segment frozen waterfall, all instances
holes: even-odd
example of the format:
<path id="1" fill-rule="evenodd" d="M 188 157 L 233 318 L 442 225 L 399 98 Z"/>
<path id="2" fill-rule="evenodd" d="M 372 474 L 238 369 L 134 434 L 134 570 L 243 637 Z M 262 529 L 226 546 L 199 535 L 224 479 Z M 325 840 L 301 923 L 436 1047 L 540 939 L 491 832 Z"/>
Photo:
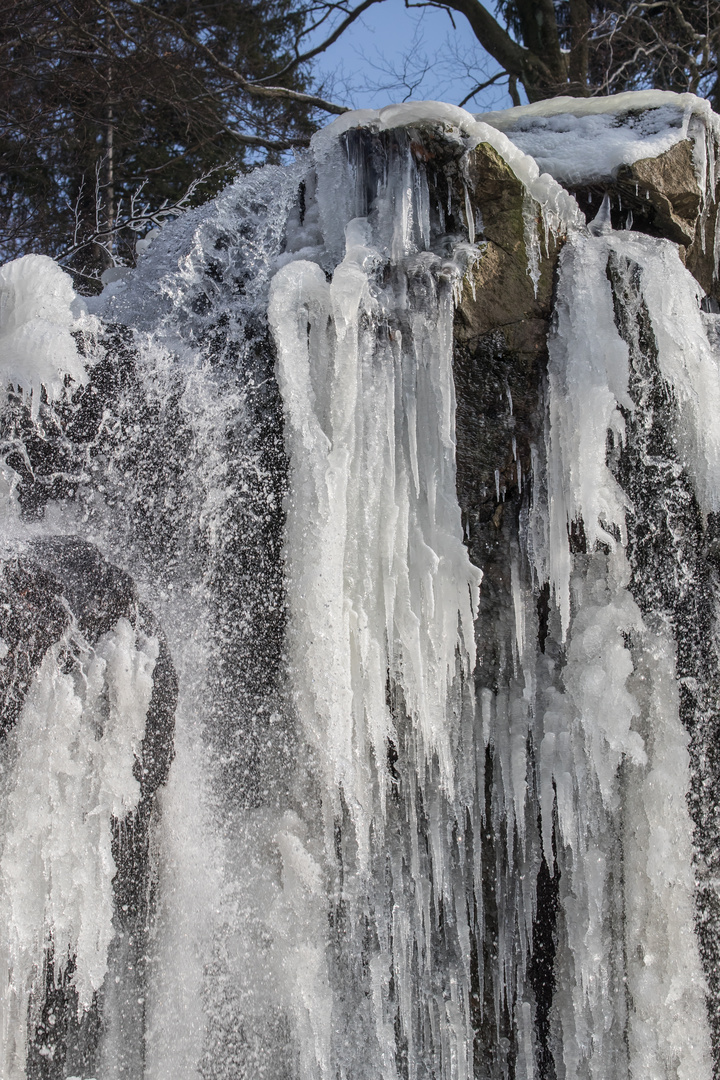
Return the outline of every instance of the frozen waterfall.
<path id="1" fill-rule="evenodd" d="M 483 117 L 433 102 L 341 116 L 294 163 L 241 176 L 217 198 L 150 236 L 138 263 L 96 297 L 77 297 L 68 276 L 45 256 L 29 255 L 0 269 L 2 561 L 0 565 L 0 1075 L 7 1080 L 705 1080 L 720 1076 L 720 337 L 716 157 L 720 120 L 696 97 L 652 92 L 604 100 L 561 99 Z"/>

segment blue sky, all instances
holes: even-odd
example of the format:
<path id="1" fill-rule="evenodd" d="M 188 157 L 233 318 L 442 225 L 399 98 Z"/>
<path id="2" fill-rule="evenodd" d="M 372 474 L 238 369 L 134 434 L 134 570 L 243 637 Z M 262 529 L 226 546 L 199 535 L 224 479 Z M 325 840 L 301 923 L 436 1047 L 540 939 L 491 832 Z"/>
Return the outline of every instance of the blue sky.
<path id="1" fill-rule="evenodd" d="M 326 96 L 358 108 L 367 107 L 377 108 L 401 100 L 436 99 L 458 104 L 472 88 L 498 71 L 498 65 L 478 45 L 463 15 L 454 14 L 456 31 L 447 13 L 436 8 L 405 9 L 403 0 L 386 0 L 375 5 L 314 63 L 317 77 L 327 81 Z M 511 106 L 506 85 L 499 84 L 486 89 L 465 106 L 474 112 Z"/>

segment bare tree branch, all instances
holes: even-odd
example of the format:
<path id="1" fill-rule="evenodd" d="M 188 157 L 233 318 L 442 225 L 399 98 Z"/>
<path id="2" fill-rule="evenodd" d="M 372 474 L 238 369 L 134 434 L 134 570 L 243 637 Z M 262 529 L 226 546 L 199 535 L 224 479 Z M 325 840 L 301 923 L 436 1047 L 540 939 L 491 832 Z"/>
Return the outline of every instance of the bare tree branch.
<path id="1" fill-rule="evenodd" d="M 174 31 L 182 40 L 196 48 L 208 58 L 218 72 L 221 72 L 243 89 L 249 95 L 260 98 L 297 102 L 306 106 L 314 107 L 326 112 L 339 115 L 347 111 L 347 107 L 323 99 L 314 95 L 277 86 L 267 86 L 251 81 L 230 65 L 222 61 L 209 46 L 198 37 L 189 33 L 181 21 L 148 6 L 139 0 L 130 0 L 132 7 L 143 12 L 149 17 L 172 27 Z M 107 5 L 101 0 L 95 0 L 103 11 L 107 11 Z"/>
<path id="2" fill-rule="evenodd" d="M 492 85 L 504 77 L 507 77 L 508 73 L 504 71 L 500 71 L 490 78 L 476 86 L 459 104 L 460 107 L 464 107 L 467 102 L 478 93 Z"/>
<path id="3" fill-rule="evenodd" d="M 356 20 L 372 6 L 378 3 L 384 2 L 384 0 L 363 0 L 363 2 L 350 12 L 347 16 L 324 41 L 317 46 L 297 56 L 284 67 L 270 76 L 255 81 L 254 85 L 261 85 L 271 78 L 280 78 L 300 65 L 309 61 L 324 52 L 342 36 Z"/>
<path id="4" fill-rule="evenodd" d="M 72 244 L 56 257 L 60 265 L 68 265 L 81 250 L 97 245 L 105 252 L 111 265 L 119 265 L 112 252 L 112 240 L 127 229 L 135 233 L 144 232 L 150 226 L 161 227 L 170 219 L 178 217 L 189 208 L 197 188 L 209 181 L 214 169 L 192 181 L 184 193 L 174 201 L 165 200 L 161 205 L 153 209 L 141 199 L 147 181 L 143 181 L 131 195 L 129 209 L 126 215 L 121 214 L 121 203 L 118 204 L 118 212 L 112 225 L 102 225 L 103 203 L 101 184 L 99 179 L 102 167 L 102 159 L 96 165 L 95 196 L 95 229 L 81 236 L 82 229 L 81 194 L 72 207 L 74 218 Z"/>

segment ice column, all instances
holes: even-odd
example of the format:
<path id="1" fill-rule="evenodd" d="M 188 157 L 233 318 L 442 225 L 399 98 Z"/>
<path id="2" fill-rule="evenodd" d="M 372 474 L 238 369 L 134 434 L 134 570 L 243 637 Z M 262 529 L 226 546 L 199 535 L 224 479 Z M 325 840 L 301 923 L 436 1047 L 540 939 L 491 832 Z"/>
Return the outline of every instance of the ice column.
<path id="1" fill-rule="evenodd" d="M 452 302 L 450 288 L 433 278 L 434 255 L 416 266 L 417 284 L 401 281 L 380 294 L 372 272 L 381 264 L 364 221 L 354 220 L 347 228 L 347 254 L 328 285 L 318 265 L 298 260 L 279 271 L 272 288 L 270 315 L 279 351 L 279 379 L 286 410 L 292 481 L 288 509 L 287 576 L 292 618 L 293 679 L 299 713 L 322 765 L 329 813 L 338 814 L 341 795 L 352 810 L 362 863 L 366 863 L 371 826 L 381 826 L 374 813 L 375 799 L 385 799 L 387 740 L 395 736 L 385 694 L 388 674 L 399 686 L 426 756 L 438 758 L 444 789 L 452 792 L 454 777 L 447 702 L 458 674 L 468 675 L 474 665 L 473 615 L 478 596 L 479 572 L 471 566 L 465 549 L 455 488 L 454 395 L 451 366 Z M 394 294 L 419 288 L 422 304 Z"/>
<path id="2" fill-rule="evenodd" d="M 329 281 L 317 263 L 297 259 L 280 269 L 272 284 L 269 315 L 278 350 L 278 378 L 285 409 L 291 487 L 287 505 L 286 576 L 290 614 L 289 661 L 295 705 L 316 762 L 325 829 L 326 867 L 335 860 L 335 823 L 343 820 L 345 901 L 360 953 L 360 928 L 369 916 L 379 943 L 371 959 L 370 982 L 378 1068 L 386 1080 L 396 1077 L 394 1017 L 398 1012 L 412 1077 L 431 1044 L 438 1055 L 438 1076 L 465 1076 L 472 1063 L 472 1034 L 469 1025 L 469 943 L 445 1005 L 426 999 L 432 977 L 431 926 L 441 897 L 455 908 L 447 854 L 448 806 L 455 800 L 458 740 L 464 687 L 475 665 L 474 622 L 480 579 L 465 550 L 455 483 L 455 401 L 452 368 L 453 289 L 460 269 L 425 249 L 431 240 L 426 181 L 412 170 L 405 154 L 390 165 L 374 212 L 377 234 L 366 217 L 352 218 L 345 229 L 345 254 Z M 392 778 L 388 764 L 389 749 L 402 745 L 410 758 L 405 797 L 414 888 L 404 882 L 403 858 L 391 839 L 383 856 L 395 880 L 395 912 L 385 914 L 383 897 L 370 901 L 373 852 L 383 851 Z M 434 892 L 424 883 L 418 847 L 420 798 L 427 817 Z M 324 997 L 325 976 L 315 969 L 303 998 Z M 306 1075 L 326 1076 L 328 1049 L 317 1050 L 317 1068 Z M 466 900 L 457 895 L 458 914 L 467 940 Z M 308 1025 L 303 1011 L 295 1009 L 299 1031 Z M 311 1025 L 315 1041 L 323 1028 L 319 1020 Z M 321 216 L 332 219 L 332 207 L 325 207 Z M 397 728 L 399 707 L 404 731 Z M 298 878 L 288 866 L 288 881 Z"/>

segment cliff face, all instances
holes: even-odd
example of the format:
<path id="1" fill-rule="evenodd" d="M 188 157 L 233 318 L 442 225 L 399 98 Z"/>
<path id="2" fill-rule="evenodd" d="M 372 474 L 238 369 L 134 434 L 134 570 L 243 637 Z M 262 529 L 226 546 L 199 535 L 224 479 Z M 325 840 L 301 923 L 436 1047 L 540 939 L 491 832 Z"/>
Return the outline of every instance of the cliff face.
<path id="1" fill-rule="evenodd" d="M 720 911 L 716 891 L 720 806 L 720 692 L 716 616 L 720 498 L 716 118 L 694 97 L 648 94 L 591 102 L 561 99 L 480 118 L 433 102 L 347 116 L 317 136 L 310 154 L 287 168 L 262 169 L 155 237 L 137 270 L 111 285 L 88 317 L 61 281 L 45 321 L 15 293 L 18 326 L 0 326 L 0 369 L 13 387 L 2 414 L 4 650 L 0 652 L 5 818 L 23 818 L 23 792 L 13 787 L 15 742 L 43 726 L 42 694 L 61 688 L 67 722 L 42 729 L 61 744 L 79 716 L 73 752 L 115 728 L 130 816 L 98 784 L 98 751 L 76 801 L 79 819 L 109 831 L 86 1012 L 77 1020 L 77 975 L 88 967 L 80 916 L 69 930 L 51 904 L 39 914 L 34 968 L 7 957 L 8 1075 L 55 1079 L 82 1068 L 132 1080 L 176 1075 L 438 1080 L 683 1076 L 710 1080 L 710 1036 L 720 1062 Z M 0 915 L 11 929 L 19 894 L 18 825 L 0 853 Z M 210 824 L 197 841 L 158 814 L 184 816 L 184 797 L 207 790 Z M 27 280 L 39 304 L 57 268 L 21 266 L 6 281 Z M 38 842 L 55 879 L 63 856 L 48 822 Z M 180 690 L 174 788 L 167 794 L 178 669 Z M 193 894 L 203 857 L 215 860 L 201 902 Z M 55 771 L 48 769 L 37 798 L 55 798 Z M 76 851 L 77 874 L 89 880 L 93 867 Z M 16 338 L 31 360 L 23 383 Z M 129 634 L 124 668 L 112 660 Z"/>

